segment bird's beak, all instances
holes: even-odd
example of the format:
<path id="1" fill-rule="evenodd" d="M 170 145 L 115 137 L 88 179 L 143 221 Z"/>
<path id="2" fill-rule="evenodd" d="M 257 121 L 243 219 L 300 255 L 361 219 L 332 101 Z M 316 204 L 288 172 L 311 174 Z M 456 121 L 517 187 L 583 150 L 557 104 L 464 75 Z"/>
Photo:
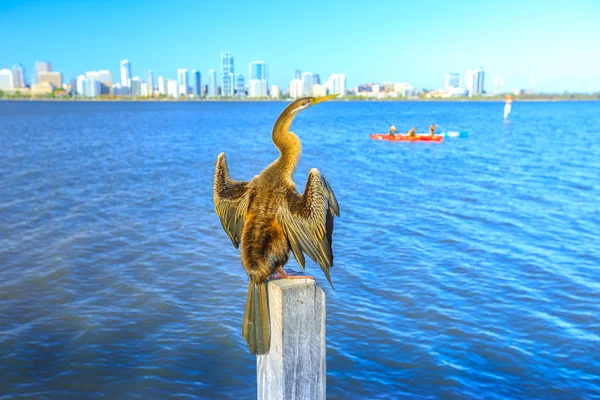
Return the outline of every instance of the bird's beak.
<path id="1" fill-rule="evenodd" d="M 311 98 L 311 100 L 310 100 L 312 104 L 313 105 L 329 100 L 334 98 L 338 96 L 340 94 L 332 94 L 327 96 L 318 98 Z"/>

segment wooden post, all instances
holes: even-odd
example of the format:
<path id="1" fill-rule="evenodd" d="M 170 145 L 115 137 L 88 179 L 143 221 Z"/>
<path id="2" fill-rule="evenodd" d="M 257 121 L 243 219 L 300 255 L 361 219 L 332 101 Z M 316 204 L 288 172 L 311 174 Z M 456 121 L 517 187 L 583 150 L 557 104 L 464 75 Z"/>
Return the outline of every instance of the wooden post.
<path id="1" fill-rule="evenodd" d="M 325 294 L 313 279 L 281 279 L 268 282 L 268 288 L 271 339 L 270 352 L 257 358 L 257 386 L 259 400 L 324 400 L 326 396 L 326 313 Z"/>

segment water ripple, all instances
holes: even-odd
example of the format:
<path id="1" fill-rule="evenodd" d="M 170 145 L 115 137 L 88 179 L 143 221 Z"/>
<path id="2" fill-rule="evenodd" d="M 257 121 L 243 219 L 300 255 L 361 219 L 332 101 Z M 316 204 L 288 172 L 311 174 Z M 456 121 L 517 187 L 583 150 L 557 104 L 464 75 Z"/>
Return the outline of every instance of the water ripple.
<path id="1" fill-rule="evenodd" d="M 293 129 L 302 138 L 304 151 L 295 180 L 302 189 L 310 167 L 318 167 L 331 182 L 343 210 L 334 235 L 335 265 L 331 272 L 337 290 L 324 287 L 327 294 L 328 398 L 600 398 L 600 322 L 600 286 L 596 269 L 600 264 L 600 227 L 598 143 L 588 139 L 600 130 L 599 103 L 515 103 L 510 124 L 502 123 L 500 103 L 338 103 L 316 107 L 298 116 Z M 247 282 L 238 256 L 215 216 L 212 201 L 212 174 L 217 153 L 226 151 L 232 177 L 248 180 L 278 155 L 268 134 L 284 103 L 4 103 L 0 106 L 0 292 L 0 398 L 250 398 L 256 396 L 255 363 L 240 335 Z M 432 144 L 370 142 L 368 133 L 385 130 L 389 124 L 425 127 L 434 122 L 444 130 L 469 130 L 469 137 Z M 306 269 L 324 283 L 317 266 L 310 261 Z"/>

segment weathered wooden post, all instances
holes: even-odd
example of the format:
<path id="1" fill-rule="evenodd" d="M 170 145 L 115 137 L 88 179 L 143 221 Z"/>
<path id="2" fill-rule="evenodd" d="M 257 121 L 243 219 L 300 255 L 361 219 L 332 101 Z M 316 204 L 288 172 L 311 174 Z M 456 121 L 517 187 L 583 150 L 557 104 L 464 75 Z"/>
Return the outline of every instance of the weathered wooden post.
<path id="1" fill-rule="evenodd" d="M 322 400 L 326 399 L 326 307 L 325 294 L 313 279 L 281 279 L 268 282 L 268 288 L 271 340 L 269 354 L 257 356 L 257 380 L 258 400 L 295 400 L 299 399 Z"/>

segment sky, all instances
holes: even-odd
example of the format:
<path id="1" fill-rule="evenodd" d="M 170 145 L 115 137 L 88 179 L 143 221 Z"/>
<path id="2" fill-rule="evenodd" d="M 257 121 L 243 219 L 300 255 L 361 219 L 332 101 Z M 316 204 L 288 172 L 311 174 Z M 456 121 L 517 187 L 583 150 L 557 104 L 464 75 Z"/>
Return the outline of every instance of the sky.
<path id="1" fill-rule="evenodd" d="M 248 74 L 248 63 L 262 59 L 268 64 L 269 82 L 286 88 L 296 69 L 320 74 L 322 81 L 332 73 L 345 73 L 348 87 L 367 82 L 408 82 L 418 88 L 434 89 L 443 87 L 446 72 L 457 72 L 464 76 L 468 69 L 483 67 L 486 72 L 485 90 L 491 93 L 493 77 L 504 78 L 505 90 L 530 89 L 532 80 L 536 92 L 588 92 L 600 90 L 600 0 L 541 1 L 535 0 L 474 1 L 470 0 L 437 1 L 423 0 L 415 1 L 385 0 L 363 1 L 334 0 L 272 1 L 134 0 L 124 1 L 102 0 L 0 0 L 0 68 L 8 68 L 19 62 L 31 73 L 36 60 L 52 62 L 54 70 L 62 72 L 66 81 L 88 71 L 106 69 L 112 72 L 114 81 L 118 81 L 120 60 L 130 59 L 134 76 L 145 77 L 147 70 L 152 70 L 155 77 L 160 75 L 175 79 L 177 68 L 199 69 L 206 84 L 209 69 L 220 71 L 220 53 L 226 51 L 234 53 L 235 72 Z"/>

